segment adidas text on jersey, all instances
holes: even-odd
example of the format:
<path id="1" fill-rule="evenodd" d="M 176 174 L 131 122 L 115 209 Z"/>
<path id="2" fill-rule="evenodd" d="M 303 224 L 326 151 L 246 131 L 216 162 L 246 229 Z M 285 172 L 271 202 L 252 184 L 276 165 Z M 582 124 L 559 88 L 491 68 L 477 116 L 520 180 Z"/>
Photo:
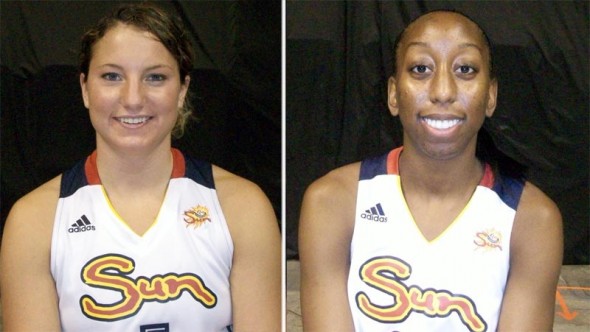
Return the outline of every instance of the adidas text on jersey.
<path id="1" fill-rule="evenodd" d="M 76 233 L 89 231 L 93 231 L 95 230 L 95 226 L 91 224 L 91 223 L 85 215 L 81 215 L 83 216 L 75 222 L 71 226 L 68 230 L 69 233 Z"/>
<path id="2" fill-rule="evenodd" d="M 378 222 L 387 222 L 387 218 L 382 208 L 381 203 L 379 203 L 369 209 L 368 209 L 363 213 L 361 213 L 361 218 L 370 220 Z"/>

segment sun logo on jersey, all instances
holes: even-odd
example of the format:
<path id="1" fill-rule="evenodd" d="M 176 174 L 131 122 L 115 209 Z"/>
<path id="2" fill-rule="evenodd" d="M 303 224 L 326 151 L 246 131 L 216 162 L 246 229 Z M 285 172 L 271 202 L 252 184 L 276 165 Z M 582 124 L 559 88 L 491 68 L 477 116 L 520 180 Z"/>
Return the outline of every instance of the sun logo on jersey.
<path id="1" fill-rule="evenodd" d="M 192 273 L 175 273 L 157 274 L 153 276 L 134 275 L 136 264 L 132 258 L 117 254 L 106 254 L 94 258 L 88 261 L 82 269 L 81 274 L 82 281 L 87 285 L 114 294 L 95 298 L 87 294 L 82 296 L 79 302 L 82 313 L 90 319 L 110 322 L 125 319 L 139 313 L 143 305 L 148 302 L 165 303 L 175 301 L 187 293 L 205 308 L 214 308 L 217 304 L 217 296 L 213 290 L 209 288 L 200 276 Z M 188 300 L 186 295 L 183 300 Z M 107 299 L 106 303 L 101 301 Z"/>
<path id="2" fill-rule="evenodd" d="M 192 225 L 195 228 L 202 226 L 206 221 L 211 222 L 211 220 L 209 217 L 209 212 L 208 208 L 204 206 L 199 205 L 184 212 L 184 216 L 185 216 L 184 220 L 187 224 L 186 226 Z"/>
<path id="3" fill-rule="evenodd" d="M 380 256 L 369 259 L 360 267 L 359 274 L 362 281 L 369 286 L 370 292 L 360 291 L 356 293 L 355 300 L 358 309 L 365 315 L 373 320 L 383 323 L 402 323 L 412 315 L 423 315 L 430 317 L 446 318 L 452 316 L 459 318 L 469 331 L 482 332 L 487 331 L 487 323 L 478 311 L 476 304 L 469 296 L 455 293 L 448 290 L 408 284 L 412 271 L 411 265 L 399 258 L 391 256 Z M 375 294 L 374 290 L 381 292 L 380 296 Z"/>
<path id="4" fill-rule="evenodd" d="M 488 250 L 498 249 L 502 252 L 502 235 L 499 231 L 492 229 L 481 231 L 475 234 L 474 244 L 476 245 L 476 250 L 482 248 Z"/>

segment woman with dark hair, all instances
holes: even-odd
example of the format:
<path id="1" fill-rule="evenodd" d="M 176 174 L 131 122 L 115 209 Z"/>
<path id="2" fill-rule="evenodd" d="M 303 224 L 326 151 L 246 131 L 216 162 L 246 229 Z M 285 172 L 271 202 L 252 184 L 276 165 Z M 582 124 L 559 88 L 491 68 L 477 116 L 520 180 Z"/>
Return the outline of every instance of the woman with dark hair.
<path id="1" fill-rule="evenodd" d="M 486 150 L 477 151 L 478 135 L 485 118 L 493 115 L 496 105 L 498 85 L 493 73 L 489 41 L 479 26 L 465 15 L 449 11 L 434 11 L 417 18 L 401 33 L 395 48 L 395 74 L 389 79 L 388 104 L 391 114 L 399 117 L 404 130 L 403 145 L 382 156 L 338 168 L 313 183 L 305 193 L 300 220 L 301 303 L 304 328 L 311 331 L 497 331 L 543 331 L 552 329 L 556 288 L 561 266 L 563 245 L 560 213 L 553 201 L 532 184 L 493 169 Z"/>
<path id="2" fill-rule="evenodd" d="M 193 61 L 193 51 L 188 35 L 174 18 L 157 7 L 141 4 L 122 6 L 103 19 L 83 36 L 80 57 L 80 83 L 84 102 L 96 133 L 96 150 L 85 160 L 21 198 L 12 208 L 5 228 L 1 254 L 1 283 L 4 328 L 8 330 L 107 330 L 128 331 L 167 330 L 226 331 L 237 330 L 280 331 L 281 304 L 280 238 L 274 213 L 266 196 L 256 185 L 209 163 L 194 159 L 171 147 L 171 137 L 181 135 L 191 108 L 187 95 Z"/>

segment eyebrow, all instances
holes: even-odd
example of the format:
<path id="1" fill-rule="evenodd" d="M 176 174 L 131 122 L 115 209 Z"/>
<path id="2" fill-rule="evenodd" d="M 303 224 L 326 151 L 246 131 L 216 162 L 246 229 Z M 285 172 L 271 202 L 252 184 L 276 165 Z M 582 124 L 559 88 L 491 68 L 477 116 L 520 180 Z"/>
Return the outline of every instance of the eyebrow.
<path id="1" fill-rule="evenodd" d="M 478 45 L 473 43 L 465 42 L 467 43 L 463 43 L 459 44 L 459 48 L 465 49 L 463 48 L 473 47 L 479 50 L 481 54 L 482 52 L 483 54 L 482 48 Z M 423 47 L 430 48 L 430 46 L 428 43 L 424 42 L 414 41 L 416 42 L 412 42 L 408 43 L 407 48 L 411 47 L 412 46 Z"/>
<path id="2" fill-rule="evenodd" d="M 159 65 L 155 65 L 145 68 L 144 71 L 150 71 L 156 69 L 163 68 L 167 68 L 174 69 L 171 66 L 163 64 L 157 64 Z M 104 67 L 113 67 L 121 70 L 125 69 L 121 66 L 116 64 L 106 63 L 108 64 L 105 64 L 98 66 L 99 68 Z"/>

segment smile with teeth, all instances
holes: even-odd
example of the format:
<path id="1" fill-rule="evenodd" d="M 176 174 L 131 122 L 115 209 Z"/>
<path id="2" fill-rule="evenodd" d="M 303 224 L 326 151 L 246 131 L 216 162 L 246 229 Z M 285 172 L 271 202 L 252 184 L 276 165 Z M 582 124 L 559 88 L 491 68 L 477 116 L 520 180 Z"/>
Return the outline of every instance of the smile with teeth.
<path id="1" fill-rule="evenodd" d="M 146 117 L 122 117 L 118 118 L 119 121 L 125 124 L 141 124 L 146 122 L 150 117 L 144 116 Z"/>
<path id="2" fill-rule="evenodd" d="M 455 126 L 461 122 L 463 120 L 457 119 L 441 120 L 426 118 L 422 118 L 423 121 L 430 127 L 435 128 L 433 129 L 443 130 L 451 128 Z"/>

